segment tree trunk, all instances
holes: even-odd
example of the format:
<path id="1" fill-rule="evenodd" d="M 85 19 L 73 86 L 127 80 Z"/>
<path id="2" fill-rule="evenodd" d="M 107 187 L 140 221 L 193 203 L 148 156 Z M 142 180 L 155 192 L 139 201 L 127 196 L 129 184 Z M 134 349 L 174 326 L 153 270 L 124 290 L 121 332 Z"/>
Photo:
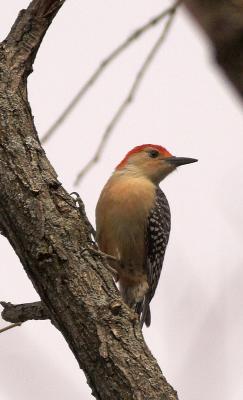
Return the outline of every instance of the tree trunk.
<path id="1" fill-rule="evenodd" d="M 27 97 L 26 81 L 42 39 L 53 18 L 65 0 L 33 0 L 27 10 L 21 11 L 9 35 L 0 47 L 0 227 L 3 234 L 7 237 L 41 298 L 46 313 L 42 317 L 49 315 L 52 322 L 62 333 L 85 374 L 96 398 L 106 400 L 150 399 L 177 400 L 176 393 L 164 378 L 158 365 L 144 342 L 137 316 L 124 304 L 108 270 L 105 263 L 100 256 L 94 255 L 85 249 L 90 245 L 90 233 L 85 219 L 76 207 L 75 202 L 61 185 L 41 146 L 33 123 L 33 119 Z"/>

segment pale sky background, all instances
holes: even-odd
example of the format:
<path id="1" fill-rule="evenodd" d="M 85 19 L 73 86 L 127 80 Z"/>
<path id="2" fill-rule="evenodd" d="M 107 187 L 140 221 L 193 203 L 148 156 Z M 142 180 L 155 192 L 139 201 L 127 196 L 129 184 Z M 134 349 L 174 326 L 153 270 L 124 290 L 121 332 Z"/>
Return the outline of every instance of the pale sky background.
<path id="1" fill-rule="evenodd" d="M 243 230 L 243 180 L 242 169 L 243 135 L 242 106 L 230 86 L 212 63 L 212 58 L 207 41 L 185 12 L 181 10 L 164 45 L 158 55 L 143 83 L 136 100 L 117 127 L 100 162 L 86 177 L 80 186 L 74 187 L 73 182 L 77 172 L 92 155 L 104 129 L 126 93 L 142 61 L 158 35 L 161 27 L 149 32 L 112 65 L 45 147 L 48 156 L 65 188 L 70 191 L 78 190 L 84 200 L 89 218 L 94 224 L 94 209 L 102 187 L 116 165 L 129 149 L 138 144 L 149 143 L 161 144 L 175 155 L 199 158 L 199 163 L 182 167 L 161 184 L 170 202 L 172 217 L 172 230 L 159 286 L 152 304 L 152 326 L 144 331 L 146 341 L 159 363 L 165 376 L 178 392 L 180 400 L 241 400 L 243 396 L 243 296 L 242 292 L 243 268 L 242 234 Z M 132 31 L 169 4 L 167 1 L 129 0 L 67 0 L 51 26 L 39 51 L 29 83 L 29 95 L 38 132 L 43 134 L 94 69 L 106 55 Z M 26 322 L 22 327 L 0 334 L 0 400 L 76 400 L 93 398 L 84 375 L 60 333 L 48 321 Z M 17 303 L 32 301 L 39 299 L 17 257 L 4 237 L 0 237 L 0 299 Z M 19 10 L 27 6 L 29 0 L 1 0 L 0 35 L 2 40 L 8 32 Z M 0 327 L 8 324 L 1 320 Z"/>

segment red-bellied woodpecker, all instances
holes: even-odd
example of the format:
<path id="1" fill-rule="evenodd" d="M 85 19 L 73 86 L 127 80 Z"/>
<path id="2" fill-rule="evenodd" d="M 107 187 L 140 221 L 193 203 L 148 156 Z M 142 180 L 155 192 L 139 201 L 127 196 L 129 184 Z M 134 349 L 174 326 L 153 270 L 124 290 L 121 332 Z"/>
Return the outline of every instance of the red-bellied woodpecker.
<path id="1" fill-rule="evenodd" d="M 151 322 L 150 308 L 149 304 L 154 295 L 159 279 L 170 231 L 170 210 L 168 202 L 159 185 L 162 180 L 179 166 L 185 164 L 196 162 L 197 159 L 172 156 L 166 149 L 158 145 L 146 144 L 133 148 L 119 164 L 103 189 L 96 208 L 97 243 L 101 251 L 117 258 L 118 263 L 113 264 L 118 273 L 119 287 L 124 301 L 138 313 L 141 319 L 141 326 L 145 322 L 148 327 Z"/>

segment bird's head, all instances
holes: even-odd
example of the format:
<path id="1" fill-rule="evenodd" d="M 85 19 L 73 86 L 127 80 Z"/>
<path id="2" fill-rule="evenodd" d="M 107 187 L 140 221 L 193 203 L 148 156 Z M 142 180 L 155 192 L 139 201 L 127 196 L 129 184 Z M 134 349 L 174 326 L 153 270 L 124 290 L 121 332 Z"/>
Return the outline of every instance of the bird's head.
<path id="1" fill-rule="evenodd" d="M 124 159 L 120 162 L 116 168 L 116 172 L 125 173 L 129 173 L 136 176 L 142 176 L 150 180 L 154 183 L 157 184 L 178 167 L 182 165 L 196 162 L 198 160 L 193 158 L 179 157 L 174 156 L 170 153 L 163 147 L 159 145 L 147 144 L 137 146 L 128 152 Z"/>

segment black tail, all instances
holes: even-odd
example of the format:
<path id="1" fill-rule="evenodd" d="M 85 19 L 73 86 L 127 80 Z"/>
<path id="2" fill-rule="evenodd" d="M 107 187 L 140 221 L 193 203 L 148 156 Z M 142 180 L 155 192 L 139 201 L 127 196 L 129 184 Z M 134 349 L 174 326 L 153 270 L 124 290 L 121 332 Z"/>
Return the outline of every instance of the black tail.
<path id="1" fill-rule="evenodd" d="M 150 310 L 149 301 L 145 295 L 145 299 L 141 302 L 136 305 L 136 311 L 140 317 L 140 321 L 141 327 L 142 329 L 144 322 L 147 327 L 149 327 L 151 323 L 151 314 Z"/>

